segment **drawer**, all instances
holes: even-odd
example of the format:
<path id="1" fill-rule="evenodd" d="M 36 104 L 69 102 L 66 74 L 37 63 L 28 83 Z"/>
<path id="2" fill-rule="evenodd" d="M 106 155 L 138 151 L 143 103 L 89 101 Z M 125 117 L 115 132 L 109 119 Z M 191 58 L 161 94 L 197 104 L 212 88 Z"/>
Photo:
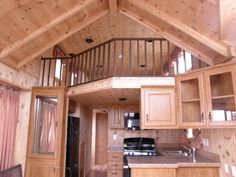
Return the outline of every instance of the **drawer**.
<path id="1" fill-rule="evenodd" d="M 123 153 L 117 152 L 109 152 L 108 155 L 108 162 L 123 162 Z"/>
<path id="2" fill-rule="evenodd" d="M 123 177 L 123 170 L 108 170 L 107 173 L 107 177 Z"/>
<path id="3" fill-rule="evenodd" d="M 119 169 L 123 169 L 123 162 L 108 162 L 108 166 L 107 168 L 108 170 L 111 169 L 109 170 Z"/>

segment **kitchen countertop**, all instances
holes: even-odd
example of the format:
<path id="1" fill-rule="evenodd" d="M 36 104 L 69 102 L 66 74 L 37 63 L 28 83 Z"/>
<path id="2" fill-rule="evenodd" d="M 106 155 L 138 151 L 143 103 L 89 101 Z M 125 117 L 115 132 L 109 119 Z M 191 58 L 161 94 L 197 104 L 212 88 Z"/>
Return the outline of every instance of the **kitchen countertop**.
<path id="1" fill-rule="evenodd" d="M 161 148 L 163 149 L 158 149 L 162 156 L 129 156 L 128 159 L 128 166 L 131 168 L 169 168 L 188 167 L 220 167 L 221 164 L 219 158 L 212 158 L 212 156 L 208 157 L 204 155 L 196 154 L 195 160 L 197 160 L 194 162 L 192 157 L 188 156 L 179 156 L 169 155 L 165 154 L 165 148 Z M 170 150 L 171 149 L 166 149 L 166 150 Z"/>

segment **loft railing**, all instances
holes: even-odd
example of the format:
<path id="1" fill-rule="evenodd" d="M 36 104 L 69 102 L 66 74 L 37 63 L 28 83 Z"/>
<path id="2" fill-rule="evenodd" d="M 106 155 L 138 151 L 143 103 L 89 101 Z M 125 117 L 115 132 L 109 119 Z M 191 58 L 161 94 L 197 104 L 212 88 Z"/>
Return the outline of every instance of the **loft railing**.
<path id="1" fill-rule="evenodd" d="M 105 42 L 75 55 L 68 57 L 52 57 L 42 58 L 41 86 L 65 86 L 69 87 L 107 78 L 112 77 L 139 77 L 150 76 L 148 77 L 159 76 L 165 77 L 168 76 L 172 76 L 177 73 L 185 71 L 189 69 L 189 63 L 198 63 L 200 67 L 205 67 L 206 64 L 190 55 L 185 51 L 175 46 L 165 39 L 161 38 L 117 38 Z M 182 69 L 179 67 L 181 63 L 184 63 Z M 182 62 L 177 59 L 182 57 Z"/>

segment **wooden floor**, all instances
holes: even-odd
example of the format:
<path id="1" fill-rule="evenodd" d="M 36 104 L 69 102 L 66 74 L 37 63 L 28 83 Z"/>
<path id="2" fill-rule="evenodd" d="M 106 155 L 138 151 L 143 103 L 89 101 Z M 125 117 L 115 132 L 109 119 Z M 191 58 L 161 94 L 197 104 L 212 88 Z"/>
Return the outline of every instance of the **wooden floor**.
<path id="1" fill-rule="evenodd" d="M 87 177 L 107 177 L 107 165 L 97 165 L 92 169 Z"/>

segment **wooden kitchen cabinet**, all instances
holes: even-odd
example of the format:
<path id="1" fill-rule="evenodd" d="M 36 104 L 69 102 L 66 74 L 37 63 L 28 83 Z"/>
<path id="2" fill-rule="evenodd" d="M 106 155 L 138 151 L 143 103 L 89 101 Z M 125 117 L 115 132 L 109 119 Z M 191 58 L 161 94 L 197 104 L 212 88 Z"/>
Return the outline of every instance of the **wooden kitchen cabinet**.
<path id="1" fill-rule="evenodd" d="M 214 70 L 209 70 L 204 72 L 205 84 L 207 86 L 205 90 L 206 98 L 206 113 L 208 117 L 208 125 L 211 126 L 221 126 L 223 125 L 232 126 L 236 125 L 236 83 L 235 79 L 232 78 L 236 76 L 236 67 L 234 66 L 227 66 L 227 67 L 212 69 Z"/>
<path id="2" fill-rule="evenodd" d="M 176 171 L 176 177 L 217 177 L 221 176 L 219 174 L 219 168 L 217 167 L 180 167 L 182 168 L 177 168 Z"/>
<path id="3" fill-rule="evenodd" d="M 169 86 L 163 87 L 142 87 L 141 90 L 141 129 L 169 128 L 169 127 L 173 128 L 176 126 L 175 107 L 175 91 L 174 87 Z"/>
<path id="4" fill-rule="evenodd" d="M 176 177 L 175 173 L 176 169 L 174 168 L 132 168 L 131 171 L 131 177 Z"/>
<path id="5" fill-rule="evenodd" d="M 178 107 L 177 108 L 177 115 L 179 123 L 179 126 L 188 127 L 199 127 L 206 126 L 205 113 L 204 89 L 203 84 L 203 77 L 202 73 L 198 72 L 200 73 L 194 73 L 178 76 L 176 77 L 177 99 L 177 103 Z"/>
<path id="6" fill-rule="evenodd" d="M 108 152 L 108 160 L 107 173 L 107 177 L 123 177 L 123 152 Z"/>
<path id="7" fill-rule="evenodd" d="M 124 113 L 127 112 L 139 112 L 139 105 L 116 105 L 112 106 L 112 107 L 109 112 L 109 127 L 113 129 L 124 129 Z"/>
<path id="8" fill-rule="evenodd" d="M 112 128 L 116 128 L 120 129 L 124 128 L 124 114 L 122 105 L 116 105 L 112 107 L 109 112 L 109 127 Z"/>
<path id="9" fill-rule="evenodd" d="M 207 69 L 202 70 L 191 73 L 183 74 L 176 76 L 177 98 L 177 114 L 180 127 L 228 127 L 236 125 L 236 80 L 232 78 L 236 75 L 236 68 L 235 64 L 233 65 L 229 65 L 218 67 L 214 67 Z"/>

